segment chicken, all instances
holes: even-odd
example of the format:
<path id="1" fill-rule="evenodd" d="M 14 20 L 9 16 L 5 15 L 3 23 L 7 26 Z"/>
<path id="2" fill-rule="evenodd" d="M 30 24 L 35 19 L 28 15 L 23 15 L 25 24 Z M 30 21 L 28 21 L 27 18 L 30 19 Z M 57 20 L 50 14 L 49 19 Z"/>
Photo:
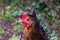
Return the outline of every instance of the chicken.
<path id="1" fill-rule="evenodd" d="M 33 7 L 30 13 L 29 12 L 25 12 L 23 16 L 22 17 L 22 25 L 24 26 L 24 30 L 22 34 L 21 35 L 21 40 L 48 40 L 46 36 L 45 32 L 43 28 L 40 24 L 36 15 L 36 11 Z"/>

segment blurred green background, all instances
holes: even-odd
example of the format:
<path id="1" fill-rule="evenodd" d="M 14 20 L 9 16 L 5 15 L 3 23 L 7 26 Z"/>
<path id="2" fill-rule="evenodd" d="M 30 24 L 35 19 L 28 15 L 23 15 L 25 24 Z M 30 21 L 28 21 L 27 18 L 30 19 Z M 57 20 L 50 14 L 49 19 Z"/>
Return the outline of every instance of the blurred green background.
<path id="1" fill-rule="evenodd" d="M 33 7 L 36 8 L 37 12 L 37 16 L 40 23 L 43 27 L 49 39 L 50 40 L 60 40 L 60 0 L 0 0 L 0 40 L 20 40 L 21 35 L 20 35 L 23 30 L 24 29 L 22 25 L 18 23 L 19 24 L 12 25 L 12 23 L 14 23 L 19 20 L 19 19 L 24 13 L 24 12 L 28 11 L 29 12 L 31 8 L 31 6 L 35 6 Z"/>

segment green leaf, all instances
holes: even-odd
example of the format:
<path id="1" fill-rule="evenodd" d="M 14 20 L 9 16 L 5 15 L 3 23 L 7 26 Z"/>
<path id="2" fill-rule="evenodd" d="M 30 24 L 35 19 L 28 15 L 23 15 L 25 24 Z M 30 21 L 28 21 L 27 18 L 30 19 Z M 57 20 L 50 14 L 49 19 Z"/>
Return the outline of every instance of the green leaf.
<path id="1" fill-rule="evenodd" d="M 14 35 L 13 34 L 12 38 L 9 38 L 9 40 L 20 40 L 20 38 L 18 36 Z"/>
<path id="2" fill-rule="evenodd" d="M 23 30 L 24 29 L 22 25 L 17 25 L 13 28 L 19 32 L 22 32 Z"/>
<path id="3" fill-rule="evenodd" d="M 23 15 L 24 11 L 20 10 L 18 11 L 16 11 L 12 13 L 12 16 L 19 16 Z"/>
<path id="4" fill-rule="evenodd" d="M 0 27 L 0 34 L 2 35 L 6 35 L 7 34 L 2 27 L 1 29 Z"/>

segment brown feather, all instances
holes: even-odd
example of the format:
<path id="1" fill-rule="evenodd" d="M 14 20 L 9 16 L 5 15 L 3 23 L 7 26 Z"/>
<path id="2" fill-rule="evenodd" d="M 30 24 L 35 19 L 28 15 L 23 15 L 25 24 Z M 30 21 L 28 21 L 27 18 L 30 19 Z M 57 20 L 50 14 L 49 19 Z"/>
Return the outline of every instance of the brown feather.
<path id="1" fill-rule="evenodd" d="M 34 20 L 31 26 L 31 27 L 25 29 L 24 38 L 24 40 L 43 40 L 43 38 L 37 29 L 36 27 L 35 29 L 35 22 Z"/>

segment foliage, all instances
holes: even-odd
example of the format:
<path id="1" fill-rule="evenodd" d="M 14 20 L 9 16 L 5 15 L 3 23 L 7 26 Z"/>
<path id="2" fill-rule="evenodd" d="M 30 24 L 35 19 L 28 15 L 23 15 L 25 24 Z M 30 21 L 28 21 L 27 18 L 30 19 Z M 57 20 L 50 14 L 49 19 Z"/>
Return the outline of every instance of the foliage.
<path id="1" fill-rule="evenodd" d="M 17 25 L 13 28 L 19 32 L 22 32 L 23 30 L 23 26 L 21 25 Z"/>
<path id="2" fill-rule="evenodd" d="M 24 11 L 20 10 L 18 10 L 14 12 L 13 11 L 12 16 L 19 16 L 23 15 Z"/>
<path id="3" fill-rule="evenodd" d="M 6 35 L 8 33 L 5 32 L 3 28 L 0 28 L 0 35 Z"/>
<path id="4" fill-rule="evenodd" d="M 60 38 L 57 39 L 60 40 Z"/>
<path id="5" fill-rule="evenodd" d="M 51 30 L 49 26 L 47 25 L 49 24 L 47 24 L 44 29 L 45 29 L 45 30 L 47 34 L 49 39 L 52 40 L 57 40 L 58 39 L 56 35 L 54 30 Z"/>
<path id="6" fill-rule="evenodd" d="M 13 34 L 12 38 L 9 38 L 9 40 L 20 40 L 20 38 L 18 36 L 14 35 Z"/>

